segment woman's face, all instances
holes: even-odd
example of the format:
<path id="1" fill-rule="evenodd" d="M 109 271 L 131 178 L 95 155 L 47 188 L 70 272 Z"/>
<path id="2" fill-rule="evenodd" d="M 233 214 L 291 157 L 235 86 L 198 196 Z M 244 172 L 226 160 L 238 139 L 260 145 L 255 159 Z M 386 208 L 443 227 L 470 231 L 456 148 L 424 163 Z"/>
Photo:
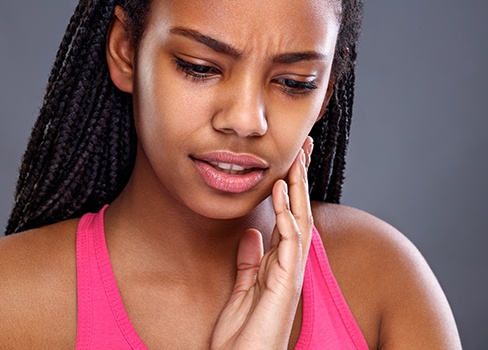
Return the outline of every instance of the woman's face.
<path id="1" fill-rule="evenodd" d="M 154 0 L 149 15 L 146 28 L 135 56 L 135 70 L 133 90 L 136 126 L 140 144 L 138 156 L 146 170 L 152 172 L 163 192 L 170 200 L 183 205 L 202 215 L 213 218 L 233 218 L 245 215 L 270 194 L 272 186 L 277 179 L 285 178 L 291 165 L 310 130 L 323 111 L 338 29 L 337 6 L 336 1 L 292 0 Z"/>

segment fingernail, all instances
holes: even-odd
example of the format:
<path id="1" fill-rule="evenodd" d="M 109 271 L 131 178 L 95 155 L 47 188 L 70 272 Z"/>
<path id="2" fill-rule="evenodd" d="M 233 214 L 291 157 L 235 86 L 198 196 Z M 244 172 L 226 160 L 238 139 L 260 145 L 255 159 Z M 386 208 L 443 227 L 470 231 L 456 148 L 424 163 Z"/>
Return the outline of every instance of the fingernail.
<path id="1" fill-rule="evenodd" d="M 314 146 L 313 141 L 309 143 L 307 148 L 307 152 L 309 156 L 310 155 L 312 154 L 313 148 Z"/>
<path id="2" fill-rule="evenodd" d="M 301 152 L 300 156 L 300 160 L 303 165 L 305 166 L 306 161 L 306 157 L 305 152 L 302 148 L 300 151 Z"/>

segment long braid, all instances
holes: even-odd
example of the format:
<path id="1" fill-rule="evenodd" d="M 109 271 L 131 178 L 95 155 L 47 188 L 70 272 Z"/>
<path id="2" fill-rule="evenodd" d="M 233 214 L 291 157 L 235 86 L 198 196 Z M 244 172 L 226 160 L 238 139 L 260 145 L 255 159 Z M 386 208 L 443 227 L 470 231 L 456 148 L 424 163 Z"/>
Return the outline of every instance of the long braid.
<path id="1" fill-rule="evenodd" d="M 327 191 L 326 202 L 338 203 L 341 195 L 343 182 L 344 182 L 344 174 L 346 162 L 346 152 L 349 139 L 353 104 L 355 75 L 353 69 L 346 78 L 345 83 L 343 88 L 339 90 L 342 93 L 338 100 L 342 101 L 342 105 L 341 116 L 339 124 L 339 133 L 336 155 L 334 160 L 333 171 L 331 175 L 329 187 Z"/>
<path id="2" fill-rule="evenodd" d="M 360 29 L 363 10 L 363 0 L 342 1 L 342 17 L 331 76 L 336 79 L 333 94 L 321 119 L 315 124 L 310 133 L 316 145 L 312 154 L 312 160 L 308 175 L 310 187 L 310 195 L 311 199 L 339 204 L 344 179 L 345 161 L 351 123 L 354 97 L 355 71 L 357 56 L 357 45 Z"/>
<path id="3" fill-rule="evenodd" d="M 57 53 L 55 61 L 48 83 L 48 85 L 52 85 L 57 77 L 62 66 L 62 61 L 66 55 L 70 45 L 67 40 L 63 40 Z M 82 13 L 81 8 L 83 4 L 79 3 L 69 23 L 65 36 L 68 37 L 72 37 L 77 28 L 77 24 Z M 17 189 L 24 187 L 29 174 L 31 173 L 30 168 L 34 164 L 22 162 L 20 174 L 17 185 Z M 36 126 L 33 130 L 33 134 L 30 138 L 36 138 L 41 137 L 38 135 L 33 135 L 39 132 L 43 132 L 46 130 L 46 126 L 49 122 L 49 118 L 39 118 L 37 122 Z M 26 158 L 31 158 L 35 148 L 32 147 L 28 147 L 24 156 Z M 45 115 L 44 110 L 49 106 L 43 105 L 40 115 Z M 39 165 L 43 163 L 40 161 Z"/>
<path id="4" fill-rule="evenodd" d="M 135 134 L 133 130 L 131 97 L 115 88 L 110 79 L 105 60 L 105 37 L 114 11 L 115 1 L 80 1 L 70 22 L 53 67 L 45 99 L 24 156 L 16 192 L 15 204 L 6 232 L 11 233 L 77 216 L 87 211 L 98 210 L 104 203 L 111 202 L 122 189 L 129 177 L 135 154 Z"/>
<path id="5" fill-rule="evenodd" d="M 314 139 L 315 146 L 312 155 L 312 159 L 309 171 L 310 195 L 312 199 L 323 201 L 325 200 L 325 196 L 332 172 L 333 161 L 336 153 L 336 147 L 338 136 L 338 119 L 341 114 L 337 112 L 338 106 L 336 102 L 337 89 L 335 87 L 334 93 L 321 120 L 315 124 L 309 135 Z"/>

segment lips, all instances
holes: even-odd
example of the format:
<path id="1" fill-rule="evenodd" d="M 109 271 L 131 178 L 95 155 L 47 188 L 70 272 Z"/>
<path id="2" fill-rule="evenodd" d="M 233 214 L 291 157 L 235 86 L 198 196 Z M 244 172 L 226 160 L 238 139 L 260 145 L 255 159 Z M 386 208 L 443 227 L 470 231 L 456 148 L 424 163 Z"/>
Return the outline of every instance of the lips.
<path id="1" fill-rule="evenodd" d="M 207 154 L 190 156 L 197 170 L 206 184 L 213 189 L 218 191 L 230 193 L 240 193 L 248 191 L 257 186 L 262 180 L 268 165 L 265 161 L 256 157 L 248 155 L 242 155 L 225 152 L 216 152 Z"/>

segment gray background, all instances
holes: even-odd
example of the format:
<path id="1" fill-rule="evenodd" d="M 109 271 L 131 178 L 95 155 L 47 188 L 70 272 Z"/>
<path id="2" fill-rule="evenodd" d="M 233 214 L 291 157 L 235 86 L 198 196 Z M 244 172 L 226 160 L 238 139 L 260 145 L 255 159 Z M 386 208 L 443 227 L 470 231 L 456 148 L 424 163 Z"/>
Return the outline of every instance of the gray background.
<path id="1" fill-rule="evenodd" d="M 363 209 L 393 224 L 414 242 L 427 259 L 447 294 L 457 320 L 465 349 L 488 349 L 488 206 L 484 197 L 488 194 L 488 115 L 484 103 L 488 97 L 488 28 L 487 20 L 488 4 L 486 0 L 401 1 L 367 0 L 358 71 L 357 95 L 343 203 Z M 16 1 L 2 2 L 0 17 L 0 226 L 4 227 L 10 210 L 17 171 L 26 142 L 40 105 L 48 75 L 68 20 L 76 4 L 75 0 Z"/>

